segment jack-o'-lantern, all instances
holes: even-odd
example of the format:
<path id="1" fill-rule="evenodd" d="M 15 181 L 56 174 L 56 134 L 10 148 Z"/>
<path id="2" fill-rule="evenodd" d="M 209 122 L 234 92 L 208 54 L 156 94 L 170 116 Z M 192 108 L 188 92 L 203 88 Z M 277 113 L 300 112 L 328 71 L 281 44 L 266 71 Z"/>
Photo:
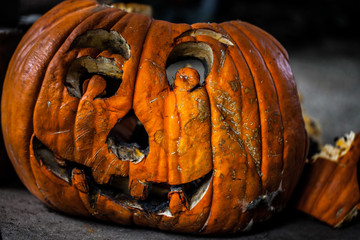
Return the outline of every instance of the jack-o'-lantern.
<path id="1" fill-rule="evenodd" d="M 12 59 L 6 76 L 2 101 L 2 127 L 8 153 L 22 181 L 31 192 L 50 207 L 64 212 L 94 217 L 127 225 L 134 224 L 174 231 L 206 234 L 232 232 L 248 229 L 253 223 L 267 219 L 285 206 L 301 173 L 307 151 L 307 137 L 301 113 L 296 87 L 285 50 L 273 37 L 252 25 L 239 21 L 221 23 L 176 24 L 152 19 L 144 15 L 130 13 L 90 0 L 64 1 L 39 19 L 23 38 Z M 189 65 L 180 68 L 173 79 L 167 79 L 166 68 L 182 59 L 197 59 L 205 66 L 204 74 L 200 74 Z"/>

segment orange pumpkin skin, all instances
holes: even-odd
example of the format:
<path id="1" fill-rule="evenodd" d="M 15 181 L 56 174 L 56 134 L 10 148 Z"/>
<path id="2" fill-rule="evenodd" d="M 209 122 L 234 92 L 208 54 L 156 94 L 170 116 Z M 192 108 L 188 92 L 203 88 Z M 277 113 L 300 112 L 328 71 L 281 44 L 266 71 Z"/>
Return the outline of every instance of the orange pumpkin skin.
<path id="1" fill-rule="evenodd" d="M 39 19 L 23 38 L 12 59 L 6 76 L 2 101 L 2 128 L 8 153 L 19 176 L 28 189 L 37 197 L 52 208 L 72 214 L 90 216 L 127 225 L 136 224 L 172 231 L 208 234 L 234 232 L 248 229 L 253 223 L 265 220 L 284 207 L 292 192 L 302 171 L 307 149 L 307 137 L 301 113 L 296 87 L 288 61 L 288 55 L 281 45 L 270 35 L 250 24 L 238 21 L 220 23 L 176 24 L 155 20 L 142 15 L 129 13 L 89 0 L 64 1 Z M 132 108 L 149 136 L 149 153 L 132 152 L 139 162 L 132 162 L 117 157 L 107 142 L 110 131 Z M 165 67 L 172 57 L 197 57 L 207 62 L 209 69 L 204 83 L 199 83 L 199 75 L 192 68 L 186 67 L 178 70 L 173 87 L 168 84 Z M 158 185 L 169 187 L 164 207 L 146 205 L 147 200 Z M 129 189 L 128 195 L 109 189 L 114 179 L 126 179 Z M 122 82 L 112 97 L 104 97 L 111 89 L 107 89 L 107 74 Z M 84 72 L 76 72 L 77 66 L 91 74 L 78 88 L 77 77 Z M 190 184 L 201 184 L 190 200 L 185 188 Z M 89 41 L 91 33 L 104 40 Z M 110 73 L 102 71 L 108 67 L 116 70 Z M 106 41 L 107 36 L 115 41 Z"/>
<path id="2" fill-rule="evenodd" d="M 324 155 L 323 152 L 330 152 L 325 149 L 319 154 L 313 157 L 313 163 L 308 164 L 305 171 L 298 191 L 299 196 L 296 205 L 297 209 L 314 217 L 317 219 L 326 223 L 333 227 L 339 227 L 351 220 L 356 216 L 360 208 L 359 171 L 358 166 L 360 158 L 360 135 L 355 133 L 352 137 L 346 140 L 350 143 L 345 147 L 340 146 L 345 142 L 342 138 L 337 144 L 337 148 L 342 149 L 339 155 L 328 154 Z"/>

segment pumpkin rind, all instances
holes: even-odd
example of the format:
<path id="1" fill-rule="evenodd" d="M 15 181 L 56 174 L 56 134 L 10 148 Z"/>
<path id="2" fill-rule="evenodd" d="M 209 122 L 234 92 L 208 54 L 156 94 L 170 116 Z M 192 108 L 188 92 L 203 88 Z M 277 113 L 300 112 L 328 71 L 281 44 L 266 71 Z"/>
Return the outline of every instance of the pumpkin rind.
<path id="1" fill-rule="evenodd" d="M 129 13 L 89 0 L 64 1 L 38 20 L 24 37 L 14 54 L 7 73 L 2 100 L 2 127 L 8 153 L 19 176 L 28 189 L 41 200 L 55 209 L 69 213 L 90 216 L 123 224 L 135 224 L 175 231 L 207 234 L 233 232 L 248 229 L 253 223 L 265 220 L 284 207 L 292 192 L 301 173 L 307 151 L 307 137 L 302 118 L 296 87 L 288 61 L 287 53 L 278 42 L 265 32 L 245 22 L 236 21 L 219 24 L 200 23 L 191 25 L 170 23 L 151 19 L 142 15 Z M 131 110 L 132 108 L 149 135 L 149 152 L 144 160 L 135 163 L 118 159 L 107 147 L 107 138 L 113 126 Z M 122 73 L 120 87 L 114 95 L 104 98 L 100 97 L 107 83 L 103 76 L 94 75 L 82 84 L 83 92 L 73 95 L 67 88 L 65 80 L 72 63 L 81 57 L 96 65 L 99 58 L 110 59 Z M 168 57 L 175 46 L 189 43 L 196 48 L 205 45 L 203 54 L 211 53 L 211 66 L 204 83 L 198 85 L 198 74 L 191 68 L 183 68 L 178 71 L 174 86 L 170 86 L 166 76 L 166 65 Z M 145 198 L 152 184 L 166 184 L 170 186 L 169 207 L 166 211 L 146 211 L 134 203 L 114 199 L 103 190 L 112 182 L 114 176 L 128 178 L 132 198 Z M 122 37 L 131 54 L 114 52 L 113 48 L 99 49 L 92 45 L 82 44 L 81 37 L 98 28 Z M 73 166 L 67 180 L 56 175 L 39 157 L 39 149 L 56 161 L 61 175 L 62 164 Z M 189 200 L 176 188 L 194 181 L 201 181 L 203 189 L 198 190 L 202 198 Z"/>

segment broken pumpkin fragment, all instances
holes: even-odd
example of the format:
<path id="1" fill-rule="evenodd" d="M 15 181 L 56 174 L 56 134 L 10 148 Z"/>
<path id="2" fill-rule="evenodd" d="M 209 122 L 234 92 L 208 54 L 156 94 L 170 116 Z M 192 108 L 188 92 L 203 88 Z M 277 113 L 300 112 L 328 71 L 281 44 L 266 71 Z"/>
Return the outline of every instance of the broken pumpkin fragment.
<path id="1" fill-rule="evenodd" d="M 339 227 L 351 220 L 356 216 L 360 207 L 360 195 L 358 179 L 358 164 L 360 156 L 360 134 L 352 132 L 339 139 L 338 139 L 335 146 L 325 145 L 320 153 L 313 156 L 311 163 L 307 166 L 303 177 L 304 182 L 300 183 L 302 187 L 296 207 L 300 210 L 334 227 Z"/>

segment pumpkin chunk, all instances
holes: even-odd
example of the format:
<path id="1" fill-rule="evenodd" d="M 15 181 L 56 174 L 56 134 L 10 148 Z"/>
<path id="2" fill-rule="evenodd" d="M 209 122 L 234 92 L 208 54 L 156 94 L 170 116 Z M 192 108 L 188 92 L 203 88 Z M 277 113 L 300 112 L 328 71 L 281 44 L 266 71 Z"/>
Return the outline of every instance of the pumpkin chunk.
<path id="1" fill-rule="evenodd" d="M 311 162 L 306 166 L 302 181 L 300 185 L 298 201 L 296 205 L 297 209 L 306 213 L 334 227 L 339 227 L 353 219 L 357 215 L 360 208 L 359 171 L 360 149 L 360 135 L 352 132 L 337 140 L 335 146 L 325 145 L 320 153 L 313 156 Z"/>

